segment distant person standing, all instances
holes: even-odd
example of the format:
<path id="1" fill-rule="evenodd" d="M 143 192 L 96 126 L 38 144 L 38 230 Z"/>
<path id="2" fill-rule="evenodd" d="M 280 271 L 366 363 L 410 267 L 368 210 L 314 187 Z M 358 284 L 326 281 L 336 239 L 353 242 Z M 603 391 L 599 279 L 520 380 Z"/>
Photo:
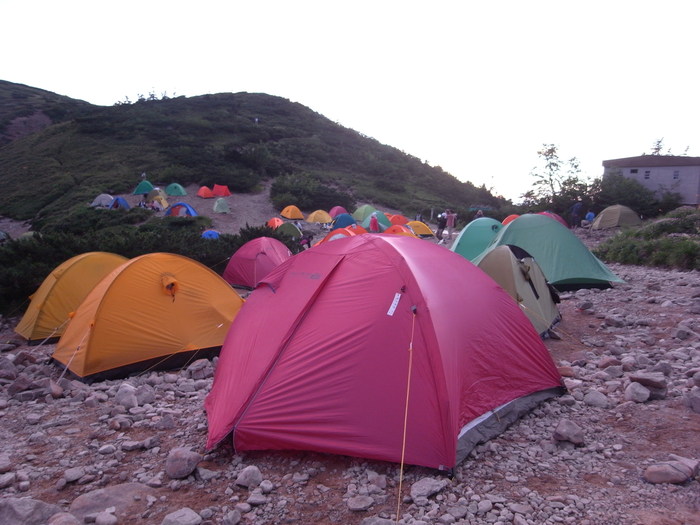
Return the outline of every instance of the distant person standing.
<path id="1" fill-rule="evenodd" d="M 473 218 L 473 220 L 478 218 L 482 218 L 484 215 L 483 211 L 480 208 L 475 214 Z"/>
<path id="2" fill-rule="evenodd" d="M 446 209 L 446 222 L 448 237 L 449 240 L 452 240 L 452 236 L 454 229 L 456 225 L 457 214 L 450 209 Z"/>
<path id="3" fill-rule="evenodd" d="M 573 229 L 581 226 L 581 222 L 583 207 L 583 203 L 579 197 L 577 202 L 572 206 L 570 210 L 571 216 L 571 228 Z"/>
<path id="4" fill-rule="evenodd" d="M 437 222 L 436 237 L 438 238 L 438 242 L 442 244 L 443 238 L 443 233 L 446 226 L 447 220 L 445 213 L 440 213 L 437 218 Z"/>
<path id="5" fill-rule="evenodd" d="M 369 223 L 369 228 L 370 232 L 374 233 L 378 233 L 379 231 L 379 224 L 376 213 L 372 213 L 371 216 Z"/>

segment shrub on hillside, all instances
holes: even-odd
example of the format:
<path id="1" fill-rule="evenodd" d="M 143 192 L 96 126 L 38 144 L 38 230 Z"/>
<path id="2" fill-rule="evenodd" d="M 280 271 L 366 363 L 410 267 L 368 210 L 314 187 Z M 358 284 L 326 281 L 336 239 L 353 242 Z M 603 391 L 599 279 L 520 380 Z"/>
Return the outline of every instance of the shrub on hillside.
<path id="1" fill-rule="evenodd" d="M 190 218 L 169 218 L 165 220 L 156 220 L 140 228 L 129 225 L 113 225 L 103 229 L 86 231 L 81 234 L 55 231 L 24 239 L 13 240 L 0 246 L 0 313 L 7 315 L 20 315 L 28 303 L 28 299 L 51 271 L 63 262 L 78 254 L 94 251 L 105 251 L 131 258 L 148 253 L 159 252 L 176 253 L 198 261 L 221 275 L 231 255 L 244 243 L 256 237 L 265 236 L 276 238 L 287 245 L 295 254 L 300 248 L 288 238 L 276 234 L 268 226 L 255 228 L 247 226 L 237 235 L 222 234 L 218 239 L 205 239 L 201 237 L 203 217 Z"/>
<path id="2" fill-rule="evenodd" d="M 272 183 L 270 194 L 273 205 L 280 210 L 289 205 L 295 205 L 301 209 L 312 211 L 318 209 L 329 210 L 335 206 L 342 206 L 349 210 L 356 208 L 354 198 L 348 193 L 323 184 L 319 179 L 307 173 L 279 177 Z"/>
<path id="3" fill-rule="evenodd" d="M 596 255 L 604 260 L 627 264 L 668 267 L 691 270 L 700 268 L 700 211 L 685 208 L 672 211 L 664 217 L 653 222 L 622 232 L 599 246 L 594 251 Z"/>

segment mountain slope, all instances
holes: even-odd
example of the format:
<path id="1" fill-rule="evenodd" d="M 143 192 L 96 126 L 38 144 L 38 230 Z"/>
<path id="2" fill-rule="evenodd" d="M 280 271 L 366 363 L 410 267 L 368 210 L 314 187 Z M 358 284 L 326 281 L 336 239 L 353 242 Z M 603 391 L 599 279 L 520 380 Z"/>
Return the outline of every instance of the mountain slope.
<path id="1" fill-rule="evenodd" d="M 153 183 L 226 184 L 235 192 L 250 192 L 264 180 L 289 174 L 306 173 L 335 189 L 351 194 L 354 199 L 386 206 L 409 213 L 432 208 L 451 207 L 465 212 L 470 205 L 483 204 L 498 206 L 499 201 L 483 188 L 477 188 L 396 149 L 333 122 L 303 105 L 265 94 L 246 93 L 206 95 L 197 97 L 141 101 L 109 107 L 95 106 L 24 86 L 3 82 L 0 87 L 3 104 L 0 114 L 0 134 L 9 142 L 0 147 L 0 214 L 22 220 L 34 220 L 63 214 L 77 206 L 83 206 L 99 193 L 125 193 L 134 188 L 144 171 Z M 9 140 L 12 123 L 20 115 L 39 114 L 52 115 L 50 124 L 32 133 Z"/>

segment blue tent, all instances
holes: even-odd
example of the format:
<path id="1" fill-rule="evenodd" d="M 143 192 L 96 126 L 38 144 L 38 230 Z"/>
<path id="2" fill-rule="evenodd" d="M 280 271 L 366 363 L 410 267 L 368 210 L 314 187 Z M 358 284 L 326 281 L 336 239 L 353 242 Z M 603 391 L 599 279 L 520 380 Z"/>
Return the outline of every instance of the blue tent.
<path id="1" fill-rule="evenodd" d="M 336 216 L 332 224 L 332 229 L 343 228 L 357 223 L 356 219 L 351 215 L 347 213 L 341 213 Z"/>
<path id="2" fill-rule="evenodd" d="M 122 197 L 118 197 L 120 196 L 114 198 L 110 206 L 109 205 L 109 209 L 126 209 L 126 210 L 130 209 L 130 206 L 126 200 Z"/>
<path id="3" fill-rule="evenodd" d="M 183 202 L 178 202 L 168 207 L 165 213 L 166 216 L 179 216 L 183 215 L 192 216 L 198 216 L 198 214 L 194 208 L 188 204 Z"/>
<path id="4" fill-rule="evenodd" d="M 211 230 L 206 230 L 201 234 L 202 238 L 209 239 L 217 239 L 220 237 L 220 233 L 218 231 L 209 229 Z"/>

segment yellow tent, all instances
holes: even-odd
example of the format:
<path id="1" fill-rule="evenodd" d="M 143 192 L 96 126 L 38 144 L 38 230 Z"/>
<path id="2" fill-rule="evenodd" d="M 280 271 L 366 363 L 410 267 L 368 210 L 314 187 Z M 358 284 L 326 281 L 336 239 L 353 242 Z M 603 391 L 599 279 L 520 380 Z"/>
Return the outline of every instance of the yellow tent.
<path id="1" fill-rule="evenodd" d="M 428 225 L 423 222 L 419 221 L 409 221 L 406 225 L 411 228 L 412 231 L 417 235 L 421 237 L 435 237 L 434 233 Z"/>
<path id="2" fill-rule="evenodd" d="M 78 376 L 116 377 L 152 368 L 164 368 L 182 365 L 189 359 L 195 359 L 208 354 L 194 351 L 217 348 L 221 346 L 231 323 L 244 303 L 241 297 L 217 274 L 202 264 L 183 256 L 165 253 L 151 253 L 132 259 L 115 269 L 92 290 L 78 308 L 55 349 L 53 358 L 63 364 Z"/>
<path id="3" fill-rule="evenodd" d="M 282 210 L 280 214 L 283 218 L 290 219 L 296 220 L 297 219 L 303 220 L 304 218 L 303 214 L 296 205 L 289 205 Z"/>
<path id="4" fill-rule="evenodd" d="M 78 308 L 82 301 L 97 283 L 114 269 L 129 260 L 119 255 L 105 252 L 88 252 L 74 257 L 62 263 L 49 274 L 31 297 L 31 301 L 24 315 L 15 329 L 17 333 L 31 342 L 60 337 L 63 333 L 71 312 Z"/>
<path id="5" fill-rule="evenodd" d="M 312 223 L 319 223 L 323 224 L 327 223 L 331 223 L 334 219 L 325 211 L 320 209 L 311 213 L 306 219 L 307 222 Z"/>

